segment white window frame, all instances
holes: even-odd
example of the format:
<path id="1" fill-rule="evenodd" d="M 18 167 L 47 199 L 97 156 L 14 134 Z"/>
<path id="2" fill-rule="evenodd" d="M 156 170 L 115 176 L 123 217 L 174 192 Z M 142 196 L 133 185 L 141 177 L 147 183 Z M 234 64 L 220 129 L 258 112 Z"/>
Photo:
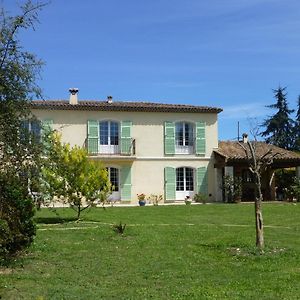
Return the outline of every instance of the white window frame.
<path id="1" fill-rule="evenodd" d="M 184 167 L 180 167 L 176 168 L 176 188 L 175 186 L 176 192 L 176 200 L 185 200 L 185 199 L 187 196 L 191 198 L 192 198 L 195 193 L 195 188 L 196 178 L 195 174 L 196 174 L 195 170 L 193 167 L 183 166 Z M 192 176 L 193 190 L 187 190 L 187 169 L 193 170 L 192 171 Z M 177 173 L 179 169 L 183 169 L 183 190 L 177 190 L 178 184 L 178 173 Z"/>
<path id="2" fill-rule="evenodd" d="M 101 120 L 98 122 L 99 130 L 99 137 L 100 135 L 99 142 L 99 147 L 100 151 L 98 152 L 105 154 L 116 154 L 120 153 L 120 132 L 121 134 L 120 126 L 120 122 L 115 120 Z M 116 123 L 117 124 L 118 132 L 118 140 L 117 145 L 112 145 L 111 142 L 111 125 L 112 123 Z M 108 143 L 106 144 L 101 144 L 101 123 L 108 123 L 107 133 L 107 137 Z"/>
<path id="3" fill-rule="evenodd" d="M 113 190 L 111 194 L 108 198 L 109 201 L 119 201 L 121 198 L 121 188 L 120 179 L 121 181 L 120 172 L 120 168 L 117 166 L 113 166 L 111 165 L 106 167 L 108 173 L 108 177 L 111 182 L 111 169 L 113 169 L 117 170 L 117 172 L 118 180 L 117 178 L 118 184 L 118 190 Z"/>
<path id="4" fill-rule="evenodd" d="M 195 124 L 191 122 L 185 121 L 179 121 L 175 122 L 175 154 L 193 154 L 195 151 Z M 179 141 L 177 138 L 177 126 L 180 125 L 182 126 L 183 133 L 182 131 L 183 138 L 182 136 L 183 140 L 182 141 L 183 145 L 180 145 Z M 191 136 L 191 140 L 189 139 L 189 141 L 190 145 L 186 145 L 186 144 L 188 140 L 186 140 L 186 125 L 188 125 L 190 130 L 192 130 L 192 134 L 190 135 L 189 131 L 188 134 L 189 138 Z"/>

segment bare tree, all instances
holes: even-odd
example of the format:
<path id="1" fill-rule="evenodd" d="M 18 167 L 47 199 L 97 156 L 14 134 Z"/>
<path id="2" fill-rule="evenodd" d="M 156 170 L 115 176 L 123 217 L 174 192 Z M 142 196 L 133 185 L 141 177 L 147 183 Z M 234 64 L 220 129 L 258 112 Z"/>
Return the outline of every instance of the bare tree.
<path id="1" fill-rule="evenodd" d="M 246 143 L 238 143 L 243 149 L 246 155 L 247 160 L 249 165 L 249 171 L 253 174 L 255 182 L 255 213 L 256 235 L 256 244 L 257 248 L 263 251 L 264 245 L 264 237 L 262 207 L 262 203 L 263 197 L 261 187 L 261 179 L 262 175 L 270 166 L 273 162 L 275 157 L 281 154 L 277 153 L 273 153 L 272 147 L 270 148 L 263 153 L 258 154 L 258 148 L 260 144 L 256 139 L 257 135 L 257 129 L 253 129 L 251 132 L 254 137 L 254 141 L 249 141 L 246 134 Z"/>

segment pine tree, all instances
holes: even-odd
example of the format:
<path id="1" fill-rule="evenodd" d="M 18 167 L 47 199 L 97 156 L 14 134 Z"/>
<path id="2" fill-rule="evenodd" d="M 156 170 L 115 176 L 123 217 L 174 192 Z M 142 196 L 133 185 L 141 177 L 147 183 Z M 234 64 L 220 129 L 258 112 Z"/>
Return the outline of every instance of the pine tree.
<path id="1" fill-rule="evenodd" d="M 286 149 L 292 149 L 294 144 L 294 130 L 293 125 L 294 121 L 290 118 L 290 114 L 295 111 L 288 108 L 286 88 L 279 87 L 278 89 L 274 90 L 274 97 L 277 101 L 276 103 L 268 106 L 267 107 L 278 110 L 274 115 L 265 120 L 262 126 L 267 129 L 261 133 L 261 136 L 265 137 L 266 142 L 280 147 Z"/>
<path id="2" fill-rule="evenodd" d="M 297 110 L 295 123 L 294 128 L 294 137 L 295 141 L 293 149 L 294 150 L 300 151 L 300 94 L 298 97 L 298 108 Z"/>

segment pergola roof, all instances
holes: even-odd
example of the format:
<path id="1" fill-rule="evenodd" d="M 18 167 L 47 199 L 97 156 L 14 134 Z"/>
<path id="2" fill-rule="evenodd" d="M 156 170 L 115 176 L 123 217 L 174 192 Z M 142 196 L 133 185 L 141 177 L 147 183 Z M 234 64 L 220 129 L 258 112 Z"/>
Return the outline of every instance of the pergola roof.
<path id="1" fill-rule="evenodd" d="M 272 166 L 275 168 L 282 168 L 300 166 L 300 154 L 263 142 L 252 142 L 255 149 L 255 152 L 258 158 L 263 158 L 267 160 L 273 157 L 273 162 Z M 218 157 L 219 160 L 223 160 L 226 165 L 244 163 L 248 163 L 248 159 L 246 154 L 245 149 L 249 152 L 249 147 L 246 143 L 234 141 L 219 141 L 218 149 L 214 150 L 214 152 Z"/>

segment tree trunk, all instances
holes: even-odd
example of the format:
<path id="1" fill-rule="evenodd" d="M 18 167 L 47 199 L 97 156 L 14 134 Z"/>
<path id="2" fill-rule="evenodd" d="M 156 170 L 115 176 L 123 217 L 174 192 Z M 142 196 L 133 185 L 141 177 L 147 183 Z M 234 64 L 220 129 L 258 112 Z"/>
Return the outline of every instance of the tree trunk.
<path id="1" fill-rule="evenodd" d="M 77 221 L 80 219 L 81 207 L 79 204 L 77 207 Z"/>
<path id="2" fill-rule="evenodd" d="M 264 246 L 264 240 L 263 225 L 262 206 L 262 200 L 263 198 L 261 190 L 261 184 L 260 175 L 257 171 L 255 174 L 257 185 L 256 184 L 257 189 L 255 201 L 255 210 L 256 230 L 256 246 L 261 250 L 263 250 Z"/>

